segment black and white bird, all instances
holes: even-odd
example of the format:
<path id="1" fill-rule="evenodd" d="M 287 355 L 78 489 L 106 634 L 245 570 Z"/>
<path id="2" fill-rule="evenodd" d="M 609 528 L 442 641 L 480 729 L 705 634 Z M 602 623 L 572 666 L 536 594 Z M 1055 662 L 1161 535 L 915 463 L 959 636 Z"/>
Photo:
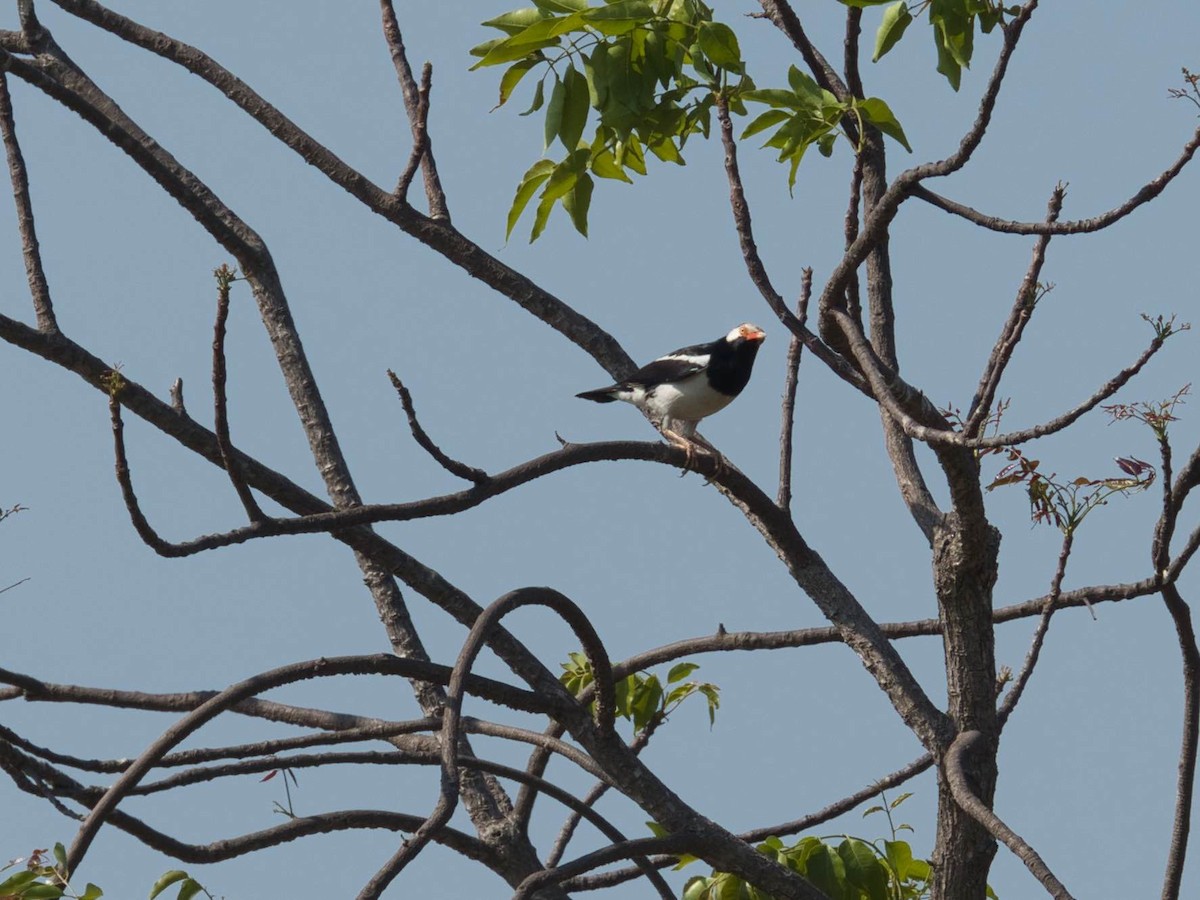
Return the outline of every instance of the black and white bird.
<path id="1" fill-rule="evenodd" d="M 695 432 L 700 420 L 724 408 L 738 396 L 748 383 L 757 353 L 766 334 L 754 324 L 743 323 L 715 342 L 684 347 L 657 359 L 638 370 L 625 380 L 606 387 L 579 393 L 577 397 L 602 403 L 619 400 L 631 403 L 649 415 L 669 441 L 687 452 L 689 464 L 697 445 L 714 449 Z"/>

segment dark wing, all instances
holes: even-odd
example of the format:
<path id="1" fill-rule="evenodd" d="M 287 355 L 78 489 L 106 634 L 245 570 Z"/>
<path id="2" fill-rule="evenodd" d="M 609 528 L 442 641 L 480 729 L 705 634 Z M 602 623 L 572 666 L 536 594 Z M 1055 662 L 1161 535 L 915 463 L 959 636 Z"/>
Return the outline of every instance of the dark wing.
<path id="1" fill-rule="evenodd" d="M 658 384 L 678 382 L 705 369 L 708 362 L 707 356 L 673 356 L 658 359 L 644 366 L 622 383 L 630 385 L 654 386 Z"/>
<path id="2" fill-rule="evenodd" d="M 677 382 L 702 371 L 707 367 L 714 348 L 713 342 L 684 347 L 651 362 L 637 371 L 623 383 L 629 384 L 646 385 Z"/>

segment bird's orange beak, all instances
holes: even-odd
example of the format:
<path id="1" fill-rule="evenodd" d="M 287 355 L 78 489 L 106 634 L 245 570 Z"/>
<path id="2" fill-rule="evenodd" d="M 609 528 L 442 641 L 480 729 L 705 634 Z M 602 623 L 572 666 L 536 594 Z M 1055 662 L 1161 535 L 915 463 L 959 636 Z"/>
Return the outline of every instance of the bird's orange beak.
<path id="1" fill-rule="evenodd" d="M 766 336 L 765 332 L 758 328 L 753 326 L 746 326 L 741 329 L 740 333 L 743 338 L 749 341 L 760 341 L 764 340 Z"/>

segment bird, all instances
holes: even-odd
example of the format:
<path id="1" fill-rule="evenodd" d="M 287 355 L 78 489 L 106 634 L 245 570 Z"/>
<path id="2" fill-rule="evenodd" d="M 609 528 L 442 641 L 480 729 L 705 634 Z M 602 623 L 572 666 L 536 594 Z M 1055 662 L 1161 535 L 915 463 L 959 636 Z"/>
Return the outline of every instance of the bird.
<path id="1" fill-rule="evenodd" d="M 765 337 L 765 331 L 750 323 L 743 323 L 715 341 L 683 347 L 650 362 L 625 379 L 609 386 L 578 393 L 577 397 L 599 403 L 621 400 L 630 403 L 648 415 L 669 442 L 687 452 L 686 467 L 690 468 L 697 445 L 715 453 L 715 448 L 695 432 L 699 422 L 730 404 L 748 384 L 757 353 Z"/>

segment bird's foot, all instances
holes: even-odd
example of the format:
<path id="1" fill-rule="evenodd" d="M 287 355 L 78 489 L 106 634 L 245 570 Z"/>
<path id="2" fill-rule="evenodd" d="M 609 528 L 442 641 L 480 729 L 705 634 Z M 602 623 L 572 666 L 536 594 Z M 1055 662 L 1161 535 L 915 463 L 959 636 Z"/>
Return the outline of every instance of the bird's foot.
<path id="1" fill-rule="evenodd" d="M 695 464 L 699 456 L 709 456 L 716 462 L 715 476 L 721 474 L 725 467 L 725 461 L 723 455 L 712 445 L 699 435 L 685 436 L 669 430 L 663 430 L 663 434 L 671 445 L 683 450 L 685 454 L 685 462 L 680 477 L 684 477 L 688 472 L 698 471 Z M 711 477 L 706 480 L 711 481 Z"/>

